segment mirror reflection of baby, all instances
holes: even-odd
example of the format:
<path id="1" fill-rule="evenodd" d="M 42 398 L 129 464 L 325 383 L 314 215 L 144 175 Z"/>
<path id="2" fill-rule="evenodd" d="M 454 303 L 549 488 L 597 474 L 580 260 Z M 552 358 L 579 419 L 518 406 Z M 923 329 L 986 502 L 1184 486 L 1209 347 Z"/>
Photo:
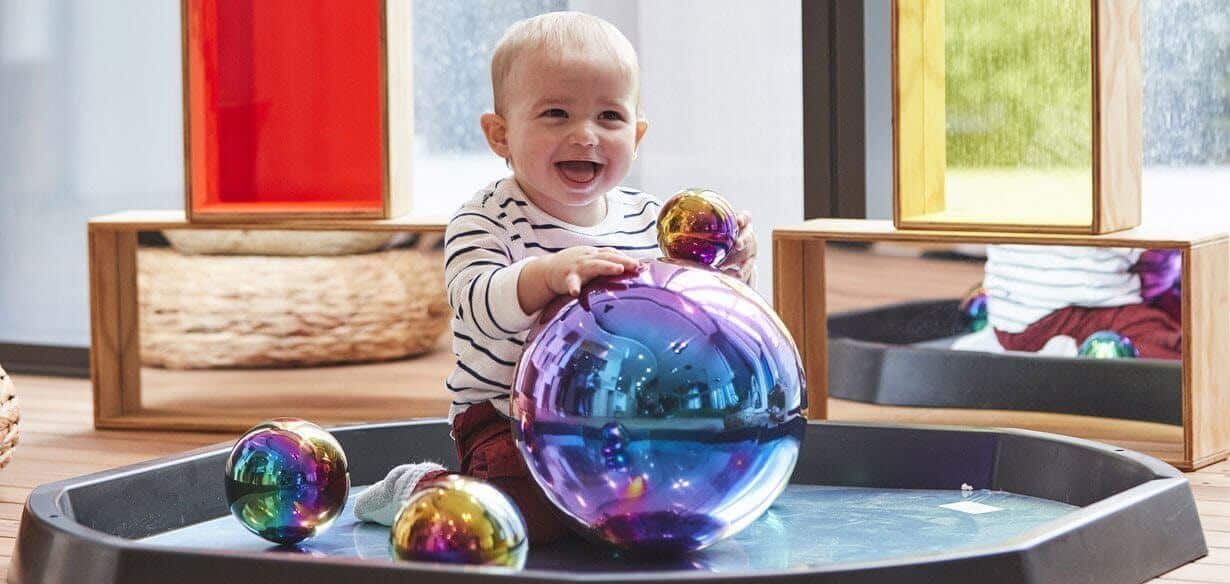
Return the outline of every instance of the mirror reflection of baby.
<path id="1" fill-rule="evenodd" d="M 1142 358 L 1181 359 L 1182 332 L 1179 293 L 1181 267 L 1179 250 L 997 244 L 987 246 L 984 286 L 988 295 L 988 320 L 1000 345 L 1006 350 L 1034 352 L 1065 345 L 1071 349 L 1043 351 L 1054 354 L 1075 353 L 1075 348 L 1093 332 L 1110 330 L 1127 337 L 1135 344 Z"/>

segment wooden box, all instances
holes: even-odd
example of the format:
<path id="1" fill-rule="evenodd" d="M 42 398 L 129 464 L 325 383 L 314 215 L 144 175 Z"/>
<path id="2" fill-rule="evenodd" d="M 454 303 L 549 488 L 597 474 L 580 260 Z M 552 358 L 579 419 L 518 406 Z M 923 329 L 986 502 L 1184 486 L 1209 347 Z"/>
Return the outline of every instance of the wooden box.
<path id="1" fill-rule="evenodd" d="M 1182 259 L 1182 444 L 1175 455 L 1159 455 L 1183 470 L 1193 470 L 1227 458 L 1230 453 L 1230 317 L 1230 237 L 1219 228 L 1204 229 L 1171 225 L 1145 225 L 1119 233 L 1100 235 L 1060 235 L 897 230 L 889 221 L 818 219 L 773 231 L 774 304 L 798 344 L 808 376 L 809 418 L 829 418 L 826 246 L 830 241 L 888 243 L 898 246 L 1004 243 L 1049 245 L 1180 249 Z M 875 273 L 873 286 L 910 287 L 909 275 L 882 270 Z M 867 289 L 866 294 L 878 294 L 884 291 Z"/>
<path id="2" fill-rule="evenodd" d="M 895 226 L 905 229 L 984 230 L 1101 234 L 1130 228 L 1140 224 L 1142 137 L 1141 4 L 1139 0 L 1031 0 L 1021 3 L 989 2 L 985 0 L 893 0 L 892 67 Z"/>
<path id="3" fill-rule="evenodd" d="M 173 408 L 164 401 L 151 405 L 143 402 L 141 351 L 138 293 L 138 236 L 144 232 L 192 229 L 219 229 L 219 225 L 188 222 L 181 211 L 128 211 L 92 219 L 88 226 L 91 343 L 90 358 L 96 428 L 214 431 L 241 431 L 266 418 L 287 415 L 309 417 L 325 424 L 442 414 L 447 411 L 448 397 L 440 382 L 455 362 L 447 350 L 437 350 L 422 358 L 396 363 L 402 369 L 390 379 L 383 369 L 377 377 L 369 369 L 385 364 L 365 365 L 368 369 L 344 380 L 324 379 L 321 368 L 284 369 L 273 372 L 293 372 L 292 378 L 271 379 L 268 369 L 174 372 L 193 377 L 186 382 L 182 377 L 171 378 L 167 392 L 177 395 Z M 354 221 L 338 219 L 306 219 L 279 225 L 255 222 L 227 224 L 225 229 L 259 229 L 444 234 L 446 220 L 405 217 L 393 220 Z M 341 387 L 335 395 L 324 382 Z M 357 282 L 355 286 L 372 286 L 372 282 Z M 353 323 L 339 322 L 338 329 Z"/>
<path id="4" fill-rule="evenodd" d="M 185 207 L 189 221 L 259 221 L 312 218 L 385 219 L 402 216 L 410 211 L 413 116 L 410 1 L 364 0 L 343 3 L 330 0 L 181 0 L 185 153 Z"/>

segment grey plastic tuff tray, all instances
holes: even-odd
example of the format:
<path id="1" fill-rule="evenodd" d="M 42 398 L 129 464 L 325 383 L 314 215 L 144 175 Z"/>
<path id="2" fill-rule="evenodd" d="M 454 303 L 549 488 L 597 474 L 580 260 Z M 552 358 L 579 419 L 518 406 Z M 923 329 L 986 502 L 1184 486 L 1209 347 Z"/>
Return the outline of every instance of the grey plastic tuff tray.
<path id="1" fill-rule="evenodd" d="M 1016 410 L 1086 415 L 1182 425 L 1182 367 L 1180 362 L 1151 359 L 1114 360 L 1041 356 L 1024 353 L 990 353 L 947 349 L 955 338 L 968 333 L 968 325 L 958 308 L 958 299 L 910 302 L 829 316 L 829 396 L 879 405 Z"/>
<path id="2" fill-rule="evenodd" d="M 104 473 L 41 486 L 28 498 L 8 579 L 13 584 L 176 582 L 186 584 L 448 582 L 452 584 L 509 582 L 646 582 L 678 579 L 711 582 L 986 582 L 1009 583 L 1097 582 L 1143 582 L 1207 553 L 1190 486 L 1178 471 L 1150 457 L 1087 441 L 1026 431 L 890 426 L 811 422 L 792 482 L 793 495 L 786 508 L 809 496 L 823 497 L 826 490 L 803 485 L 861 488 L 952 490 L 964 483 L 989 492 L 1002 491 L 1075 506 L 1008 539 L 925 554 L 902 554 L 875 561 L 814 563 L 774 569 L 738 569 L 716 572 L 686 558 L 663 559 L 623 558 L 574 539 L 531 551 L 527 569 L 518 571 L 253 550 L 155 545 L 151 541 L 176 530 L 178 538 L 227 515 L 222 478 L 228 444 Z M 353 485 L 372 484 L 396 464 L 421 457 L 455 463 L 451 440 L 443 420 L 334 428 L 349 457 Z M 889 543 L 903 530 L 891 522 L 877 538 Z"/>

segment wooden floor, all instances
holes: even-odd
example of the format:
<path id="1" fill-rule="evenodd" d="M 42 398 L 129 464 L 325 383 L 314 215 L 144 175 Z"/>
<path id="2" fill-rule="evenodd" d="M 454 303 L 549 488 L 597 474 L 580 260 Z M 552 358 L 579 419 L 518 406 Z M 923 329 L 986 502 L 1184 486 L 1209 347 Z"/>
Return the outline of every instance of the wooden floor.
<path id="1" fill-rule="evenodd" d="M 146 372 L 146 406 L 182 410 L 217 408 L 221 401 L 234 407 L 301 411 L 333 420 L 330 410 L 343 403 L 356 408 L 343 418 L 382 419 L 444 415 L 449 399 L 442 391 L 433 391 L 451 366 L 447 349 L 418 360 L 367 366 L 305 370 L 278 377 L 274 372 L 220 372 L 204 373 Z M 233 439 L 235 435 L 179 432 L 99 431 L 92 428 L 91 390 L 88 381 L 15 375 L 14 380 L 22 407 L 21 442 L 12 463 L 0 472 L 0 574 L 7 574 L 23 503 L 33 486 L 135 463 Z M 980 279 L 980 266 L 955 262 L 928 265 L 920 271 L 918 260 L 894 257 L 873 257 L 844 251 L 830 255 L 830 270 L 848 270 L 853 279 L 848 285 L 837 282 L 829 290 L 830 307 L 835 312 L 912 297 L 957 297 Z M 1230 463 L 1221 463 L 1190 475 L 1210 551 L 1210 556 L 1160 577 L 1157 582 L 1230 583 Z M 1074 416 L 1048 419 L 1046 430 L 1073 435 L 1088 434 L 1144 451 L 1149 448 L 1103 430 L 1091 419 Z M 830 412 L 853 419 L 866 414 L 865 404 L 833 401 Z M 889 418 L 926 423 L 939 422 L 915 408 L 901 408 Z M 868 288 L 867 281 L 880 278 L 892 272 L 895 281 L 909 281 L 909 287 Z M 282 388 L 271 396 L 250 385 L 251 380 L 264 376 Z M 999 418 L 994 425 L 1012 426 L 1011 418 Z M 325 379 L 327 391 L 309 391 Z"/>

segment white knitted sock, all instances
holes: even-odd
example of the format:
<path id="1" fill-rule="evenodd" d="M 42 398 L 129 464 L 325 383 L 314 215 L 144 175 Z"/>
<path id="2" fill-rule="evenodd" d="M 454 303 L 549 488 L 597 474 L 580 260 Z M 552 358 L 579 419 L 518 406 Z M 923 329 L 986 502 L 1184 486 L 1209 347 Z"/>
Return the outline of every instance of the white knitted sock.
<path id="1" fill-rule="evenodd" d="M 356 497 L 355 506 L 355 514 L 358 519 L 388 525 L 392 524 L 402 504 L 411 494 L 421 478 L 428 473 L 445 469 L 442 465 L 432 462 L 423 462 L 419 463 L 399 465 L 391 470 L 384 479 L 372 485 Z"/>

